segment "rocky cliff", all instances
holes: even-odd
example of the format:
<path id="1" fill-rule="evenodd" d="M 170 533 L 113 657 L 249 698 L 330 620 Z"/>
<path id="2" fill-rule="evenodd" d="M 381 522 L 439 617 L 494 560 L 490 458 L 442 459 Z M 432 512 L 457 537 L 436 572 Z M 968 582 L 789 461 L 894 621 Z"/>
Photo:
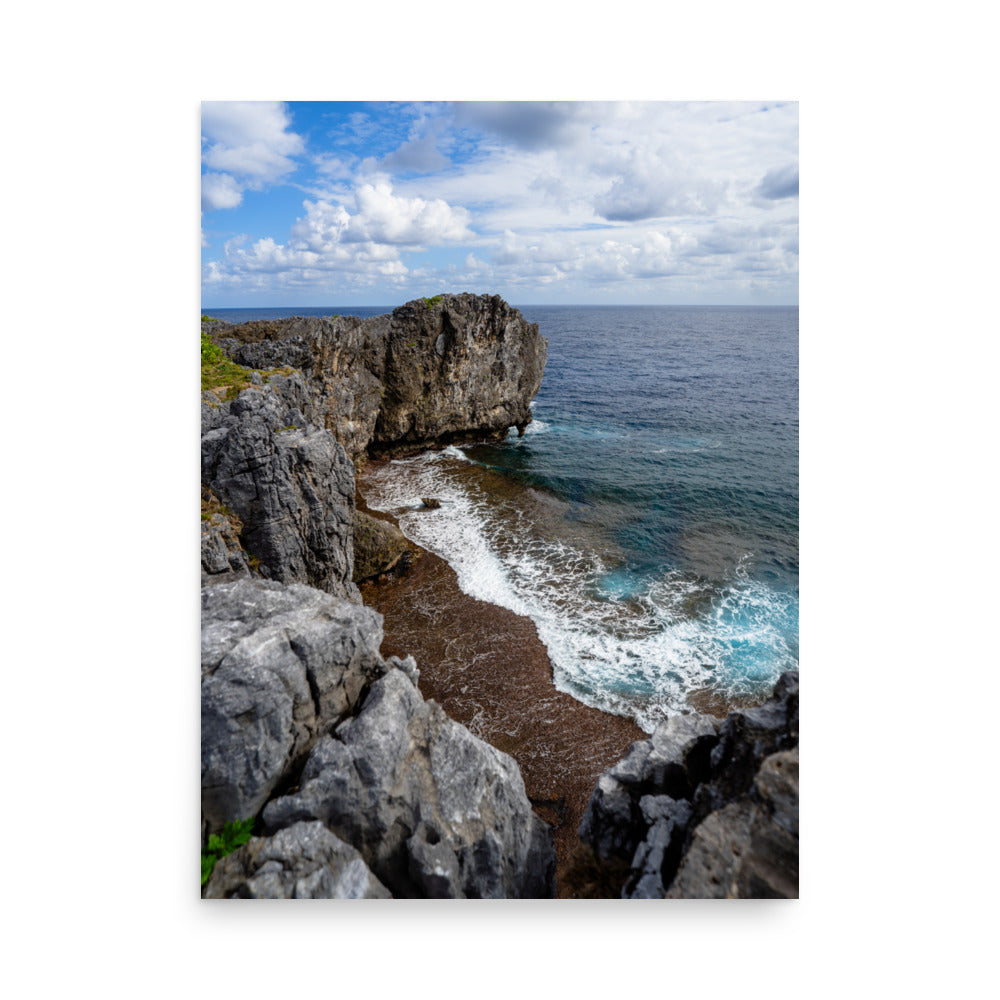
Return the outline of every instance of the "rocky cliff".
<path id="1" fill-rule="evenodd" d="M 381 658 L 382 616 L 362 605 L 354 580 L 384 570 L 407 554 L 398 530 L 355 510 L 354 460 L 524 430 L 544 366 L 546 345 L 538 330 L 498 298 L 463 295 L 415 301 L 377 319 L 296 319 L 272 323 L 203 325 L 203 387 L 207 358 L 211 376 L 202 400 L 202 847 L 233 821 L 255 819 L 253 839 L 218 861 L 203 891 L 208 898 L 540 897 L 553 895 L 555 862 L 551 830 L 532 812 L 516 762 L 470 734 L 420 693 L 413 658 Z"/>
<path id="2" fill-rule="evenodd" d="M 616 880 L 622 898 L 798 898 L 798 672 L 789 672 L 781 676 L 770 700 L 759 707 L 732 712 L 725 721 L 698 714 L 674 717 L 660 725 L 650 739 L 634 743 L 626 757 L 600 777 L 580 827 L 579 836 Z"/>
<path id="3" fill-rule="evenodd" d="M 548 345 L 536 328 L 499 297 L 462 294 L 409 302 L 388 315 L 364 319 L 353 317 L 295 318 L 238 325 L 213 324 L 207 329 L 235 362 L 251 369 L 266 370 L 288 366 L 302 373 L 318 424 L 328 429 L 356 463 L 365 457 L 410 452 L 461 441 L 504 437 L 512 426 L 522 432 L 531 419 L 530 403 L 540 387 Z"/>
<path id="4" fill-rule="evenodd" d="M 528 898 L 553 896 L 555 864 L 551 830 L 532 812 L 516 762 L 448 718 L 438 705 L 421 698 L 415 661 L 381 657 L 382 619 L 375 611 L 308 587 L 241 578 L 202 589 L 202 804 L 203 844 L 227 822 L 257 816 L 258 836 L 217 864 L 204 891 L 209 898 L 372 896 L 467 898 Z"/>

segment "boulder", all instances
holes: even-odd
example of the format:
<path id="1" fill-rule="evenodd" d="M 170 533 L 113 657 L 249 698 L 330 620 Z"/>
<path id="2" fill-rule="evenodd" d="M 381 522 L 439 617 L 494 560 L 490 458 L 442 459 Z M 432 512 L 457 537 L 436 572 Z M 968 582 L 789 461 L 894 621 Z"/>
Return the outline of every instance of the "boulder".
<path id="1" fill-rule="evenodd" d="M 293 773 L 320 734 L 356 709 L 367 686 L 389 668 L 377 653 L 382 639 L 382 618 L 375 611 L 301 585 L 282 586 L 269 580 L 245 579 L 209 587 L 202 590 L 202 619 L 201 750 L 203 835 L 220 830 L 227 821 L 254 817 L 279 785 Z"/>
<path id="2" fill-rule="evenodd" d="M 356 511 L 353 534 L 354 558 L 354 569 L 353 578 L 356 583 L 389 571 L 396 567 L 412 547 L 401 531 L 393 523 L 373 517 L 362 511 Z"/>
<path id="3" fill-rule="evenodd" d="M 230 898 L 269 899 L 378 899 L 391 898 L 391 894 L 373 874 L 357 851 L 329 832 L 321 822 L 295 824 L 269 838 L 252 838 L 248 843 L 217 863 L 206 886 L 203 898 L 216 899 Z"/>
<path id="4" fill-rule="evenodd" d="M 436 702 L 424 702 L 412 681 L 399 670 L 391 670 L 374 684 L 359 713 L 319 740 L 304 767 L 297 792 L 272 800 L 262 813 L 266 830 L 276 831 L 296 823 L 320 820 L 340 838 L 356 847 L 375 874 L 398 897 L 501 898 L 552 897 L 555 859 L 550 828 L 532 812 L 516 762 L 448 718 Z"/>

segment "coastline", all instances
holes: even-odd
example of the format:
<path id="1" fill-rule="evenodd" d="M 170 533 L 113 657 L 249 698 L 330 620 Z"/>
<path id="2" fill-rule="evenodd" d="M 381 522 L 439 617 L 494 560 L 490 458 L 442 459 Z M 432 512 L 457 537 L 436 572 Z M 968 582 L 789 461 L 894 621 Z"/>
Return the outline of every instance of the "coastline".
<path id="1" fill-rule="evenodd" d="M 466 726 L 473 734 L 513 757 L 519 765 L 528 795 L 538 815 L 553 827 L 557 862 L 557 885 L 563 890 L 578 842 L 577 830 L 598 777 L 625 754 L 632 743 L 648 736 L 633 720 L 596 710 L 555 689 L 552 680 L 552 666 L 533 622 L 504 608 L 468 596 L 459 588 L 456 574 L 443 559 L 411 543 L 420 553 L 405 573 L 359 584 L 365 604 L 384 616 L 383 656 L 414 656 L 420 673 L 419 686 L 424 697 L 436 701 L 452 719 Z M 365 470 L 357 474 L 357 509 L 397 524 L 390 514 L 369 509 L 364 500 Z"/>

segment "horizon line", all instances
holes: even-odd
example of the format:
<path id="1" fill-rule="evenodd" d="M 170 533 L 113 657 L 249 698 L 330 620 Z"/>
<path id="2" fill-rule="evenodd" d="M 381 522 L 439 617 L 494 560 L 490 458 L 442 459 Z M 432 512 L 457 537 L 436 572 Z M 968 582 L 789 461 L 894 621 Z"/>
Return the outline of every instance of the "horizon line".
<path id="1" fill-rule="evenodd" d="M 552 302 L 517 302 L 504 300 L 514 307 L 526 306 L 579 308 L 584 307 L 609 308 L 636 307 L 645 308 L 730 308 L 734 307 L 751 308 L 799 308 L 799 302 L 788 303 L 733 302 L 729 303 L 638 303 L 632 302 L 610 303 L 590 303 L 584 302 L 574 303 Z M 315 304 L 297 303 L 293 305 L 241 305 L 237 306 L 207 305 L 200 306 L 204 310 L 242 309 L 325 308 L 385 308 L 392 309 L 412 301 L 421 301 L 421 297 L 394 303 L 343 303 Z"/>

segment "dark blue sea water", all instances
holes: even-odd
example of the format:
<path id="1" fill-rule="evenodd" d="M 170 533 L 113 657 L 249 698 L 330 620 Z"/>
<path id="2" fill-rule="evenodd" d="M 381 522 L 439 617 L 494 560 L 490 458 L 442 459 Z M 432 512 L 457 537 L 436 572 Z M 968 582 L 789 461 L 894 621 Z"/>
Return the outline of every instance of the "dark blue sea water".
<path id="1" fill-rule="evenodd" d="M 783 670 L 798 666 L 798 310 L 794 307 L 528 307 L 521 310 L 549 341 L 548 363 L 526 435 L 495 445 L 470 446 L 390 463 L 365 481 L 369 505 L 396 513 L 404 532 L 451 563 L 465 592 L 532 618 L 550 654 L 556 686 L 593 706 L 632 717 L 648 731 L 667 714 L 690 708 L 699 692 L 736 700 L 763 697 Z M 442 499 L 440 511 L 417 510 L 423 495 Z M 316 311 L 371 315 L 355 308 Z"/>

